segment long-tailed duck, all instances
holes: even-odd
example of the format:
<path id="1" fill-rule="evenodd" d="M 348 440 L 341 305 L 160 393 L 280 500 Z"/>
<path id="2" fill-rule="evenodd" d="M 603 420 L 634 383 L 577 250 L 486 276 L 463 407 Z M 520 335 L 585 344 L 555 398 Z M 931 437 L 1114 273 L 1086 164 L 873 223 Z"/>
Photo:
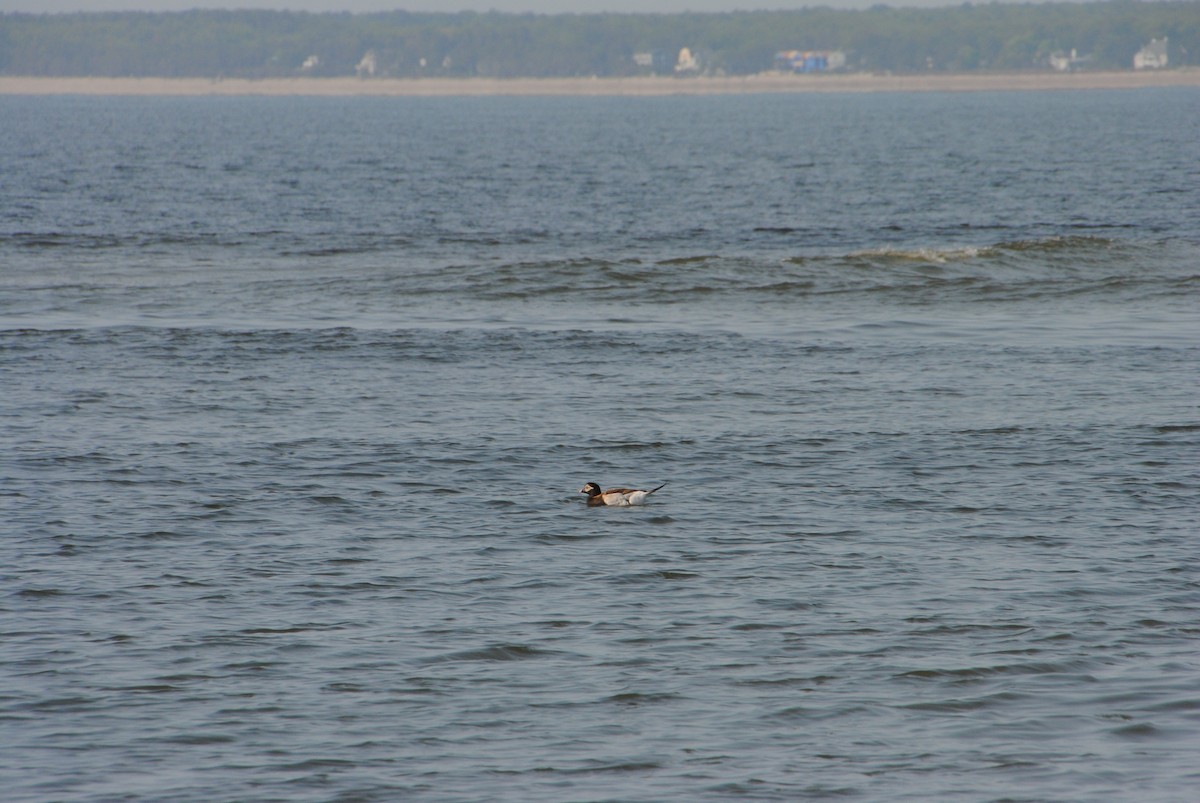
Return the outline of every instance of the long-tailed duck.
<path id="1" fill-rule="evenodd" d="M 589 482 L 579 491 L 588 495 L 587 506 L 628 506 L 644 504 L 648 496 L 665 486 L 666 483 L 650 490 L 644 490 L 621 488 L 602 490 L 600 486 L 593 482 Z"/>

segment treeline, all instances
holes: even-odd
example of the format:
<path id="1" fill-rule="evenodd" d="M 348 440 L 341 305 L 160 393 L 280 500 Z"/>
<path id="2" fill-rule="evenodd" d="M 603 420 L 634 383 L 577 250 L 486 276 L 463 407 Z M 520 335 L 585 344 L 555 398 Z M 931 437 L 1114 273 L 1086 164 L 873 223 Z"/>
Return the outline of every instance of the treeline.
<path id="1" fill-rule="evenodd" d="M 478 76 L 501 77 L 618 76 L 671 71 L 681 47 L 697 53 L 704 73 L 750 74 L 772 69 L 775 53 L 785 50 L 841 50 L 849 70 L 901 72 L 1046 69 L 1052 54 L 1076 50 L 1086 69 L 1130 69 L 1134 54 L 1153 38 L 1167 37 L 1170 67 L 1200 64 L 1200 2 L 1117 2 L 1094 3 L 992 4 L 933 9 L 897 9 L 881 6 L 855 12 L 827 9 L 722 13 L 640 14 L 373 13 L 369 14 L 250 11 L 194 11 L 173 13 L 0 14 L 0 73 L 11 75 L 213 77 L 337 76 L 369 73 L 379 76 Z M 658 54 L 654 60 L 635 61 L 634 54 Z"/>

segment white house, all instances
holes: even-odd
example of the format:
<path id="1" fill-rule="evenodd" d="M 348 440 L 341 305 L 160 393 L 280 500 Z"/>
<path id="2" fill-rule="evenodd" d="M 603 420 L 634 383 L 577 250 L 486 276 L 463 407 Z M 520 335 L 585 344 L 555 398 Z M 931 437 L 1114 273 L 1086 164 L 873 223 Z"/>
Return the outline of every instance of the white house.
<path id="1" fill-rule="evenodd" d="M 376 55 L 374 50 L 368 50 L 364 55 L 356 67 L 356 72 L 359 77 L 370 76 L 374 76 L 376 71 L 377 63 Z"/>
<path id="2" fill-rule="evenodd" d="M 1168 63 L 1167 46 L 1167 36 L 1160 39 L 1154 39 L 1134 55 L 1133 66 L 1135 70 L 1152 69 L 1161 69 L 1167 67 Z"/>
<path id="3" fill-rule="evenodd" d="M 698 58 L 689 48 L 685 47 L 680 50 L 674 70 L 678 74 L 698 73 L 700 69 L 700 63 Z"/>

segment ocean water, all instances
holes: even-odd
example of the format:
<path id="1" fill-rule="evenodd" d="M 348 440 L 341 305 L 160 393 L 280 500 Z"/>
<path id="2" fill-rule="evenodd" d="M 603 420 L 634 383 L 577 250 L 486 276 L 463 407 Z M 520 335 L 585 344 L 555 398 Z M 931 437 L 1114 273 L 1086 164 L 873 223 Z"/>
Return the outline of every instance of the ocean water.
<path id="1" fill-rule="evenodd" d="M 6 801 L 259 801 L 1194 800 L 1200 775 L 1200 92 L 1178 89 L 1121 92 L 620 98 L 330 99 L 0 98 L 0 779 Z M 586 508 L 584 482 L 662 488 L 644 508 Z"/>

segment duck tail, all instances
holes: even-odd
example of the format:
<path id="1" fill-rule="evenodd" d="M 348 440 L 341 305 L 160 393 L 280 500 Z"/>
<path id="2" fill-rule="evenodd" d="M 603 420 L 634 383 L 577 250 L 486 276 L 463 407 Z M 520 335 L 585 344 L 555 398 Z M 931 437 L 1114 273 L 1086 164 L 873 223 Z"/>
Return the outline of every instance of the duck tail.
<path id="1" fill-rule="evenodd" d="M 659 490 L 667 484 L 665 481 L 663 484 L 646 492 L 647 496 L 654 493 Z"/>

